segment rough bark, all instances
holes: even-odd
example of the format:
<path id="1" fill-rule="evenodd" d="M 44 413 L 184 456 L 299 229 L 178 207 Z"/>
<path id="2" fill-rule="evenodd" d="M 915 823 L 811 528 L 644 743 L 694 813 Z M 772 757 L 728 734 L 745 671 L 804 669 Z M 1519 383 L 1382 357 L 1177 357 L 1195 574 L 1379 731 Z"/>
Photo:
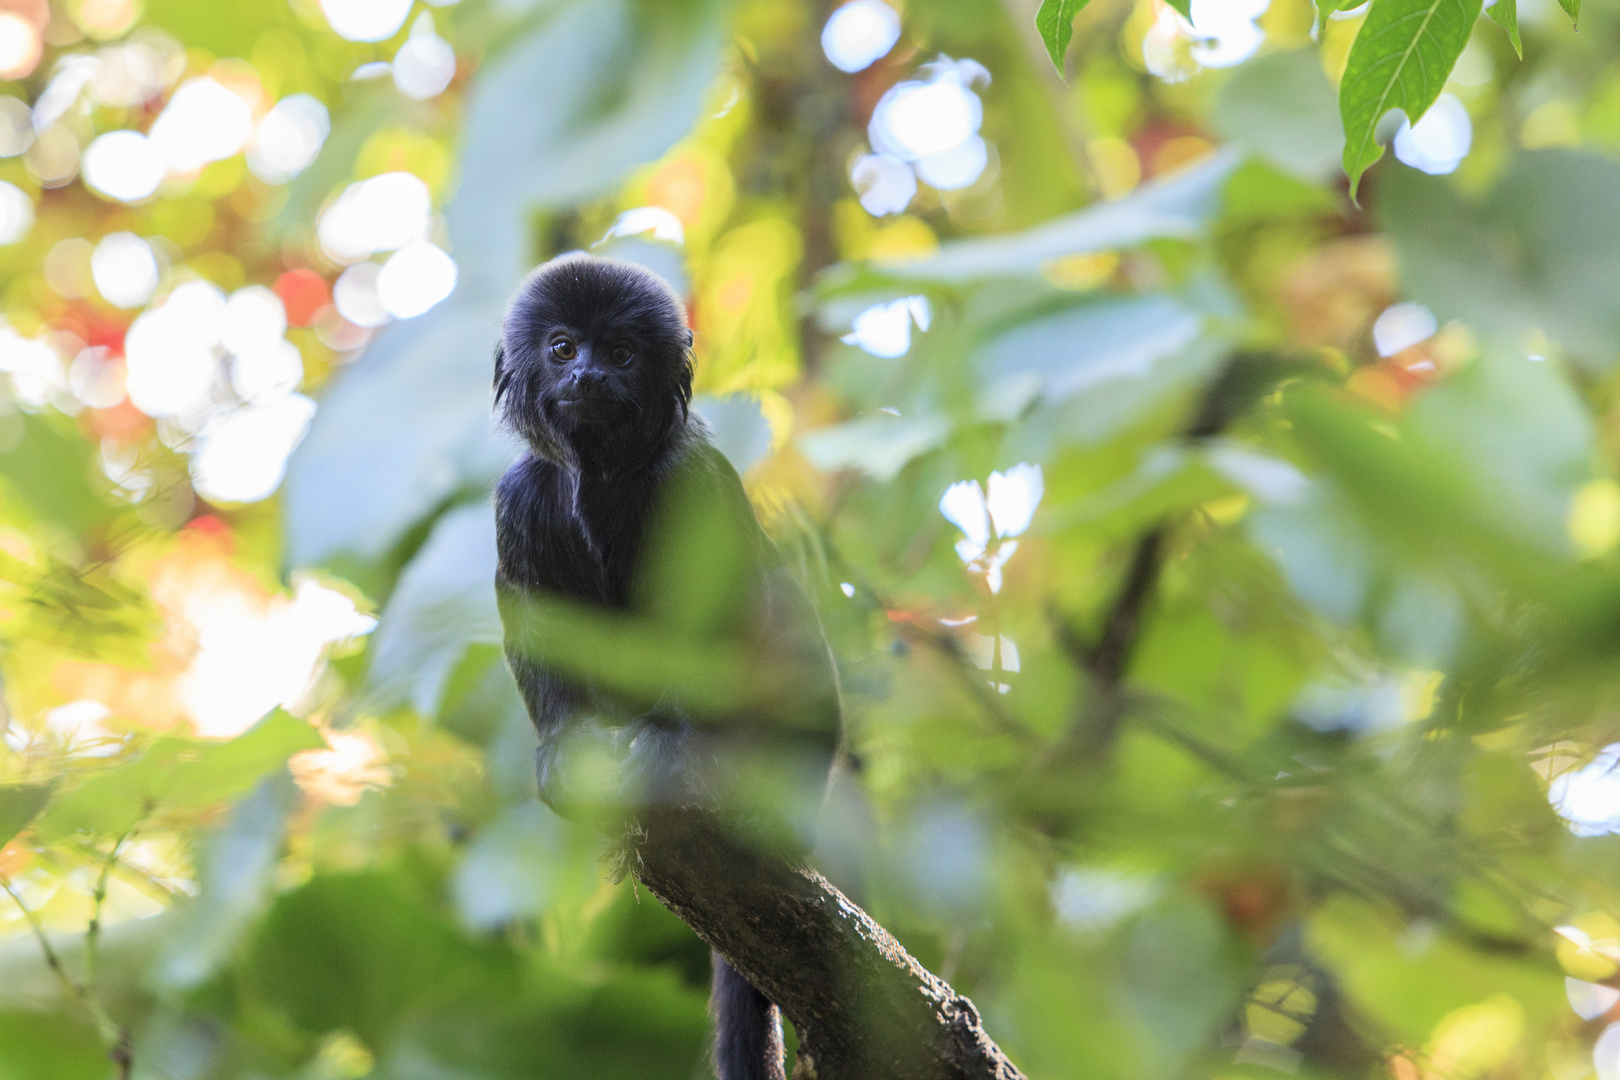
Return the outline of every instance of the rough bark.
<path id="1" fill-rule="evenodd" d="M 625 841 L 626 868 L 654 895 L 779 1006 L 798 1034 L 800 1046 L 794 1077 L 801 1080 L 1020 1080 L 1023 1076 L 985 1032 L 975 1006 L 910 956 L 888 932 L 814 870 L 754 851 L 733 840 L 712 817 L 698 811 L 670 809 L 647 813 Z"/>

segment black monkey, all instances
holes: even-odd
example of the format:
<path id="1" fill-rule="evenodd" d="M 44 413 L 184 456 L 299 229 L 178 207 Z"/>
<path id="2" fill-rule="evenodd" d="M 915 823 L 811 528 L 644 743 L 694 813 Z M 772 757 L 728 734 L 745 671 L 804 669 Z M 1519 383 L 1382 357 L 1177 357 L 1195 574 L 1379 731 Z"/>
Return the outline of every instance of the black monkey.
<path id="1" fill-rule="evenodd" d="M 659 277 L 633 264 L 574 253 L 532 271 L 508 306 L 495 359 L 495 399 L 506 423 L 528 443 L 528 451 L 502 476 L 496 495 L 499 560 L 497 578 L 507 657 L 540 738 L 537 767 L 541 798 L 566 815 L 582 804 L 573 766 L 581 748 L 619 760 L 620 797 L 631 806 L 665 802 L 721 810 L 752 764 L 771 760 L 823 785 L 839 746 L 841 718 L 835 671 L 815 613 L 758 523 L 735 470 L 714 446 L 705 423 L 690 411 L 692 335 L 680 300 Z M 695 709 L 670 688 L 638 692 L 549 662 L 534 640 L 546 597 L 650 619 L 679 636 L 730 643 L 762 670 L 782 674 L 780 693 L 716 711 Z M 779 1010 L 715 952 L 711 1006 L 716 1022 L 715 1062 L 721 1080 L 780 1080 L 785 1075 Z"/>

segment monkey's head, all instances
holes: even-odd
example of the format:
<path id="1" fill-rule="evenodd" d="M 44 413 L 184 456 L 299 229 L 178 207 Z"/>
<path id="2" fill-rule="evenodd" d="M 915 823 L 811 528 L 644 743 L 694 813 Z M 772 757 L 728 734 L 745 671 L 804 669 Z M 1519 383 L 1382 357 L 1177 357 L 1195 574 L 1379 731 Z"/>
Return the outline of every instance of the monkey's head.
<path id="1" fill-rule="evenodd" d="M 568 466 L 607 473 L 631 470 L 648 465 L 667 443 L 674 427 L 686 420 L 691 394 L 691 335 L 681 301 L 662 278 L 632 263 L 572 253 L 541 265 L 528 276 L 508 306 L 495 356 L 494 395 L 507 423 L 541 455 Z"/>

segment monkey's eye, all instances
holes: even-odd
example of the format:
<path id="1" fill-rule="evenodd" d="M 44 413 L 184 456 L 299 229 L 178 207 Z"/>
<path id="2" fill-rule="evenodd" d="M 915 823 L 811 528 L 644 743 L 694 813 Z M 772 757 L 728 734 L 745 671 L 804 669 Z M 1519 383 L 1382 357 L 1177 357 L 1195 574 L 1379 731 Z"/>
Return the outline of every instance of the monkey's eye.
<path id="1" fill-rule="evenodd" d="M 633 357 L 631 351 L 625 347 L 621 346 L 612 350 L 610 357 L 611 361 L 616 365 L 621 367 L 629 364 Z"/>
<path id="2" fill-rule="evenodd" d="M 567 338 L 560 338 L 552 344 L 551 349 L 552 354 L 558 361 L 570 361 L 577 355 L 577 348 L 574 342 Z"/>

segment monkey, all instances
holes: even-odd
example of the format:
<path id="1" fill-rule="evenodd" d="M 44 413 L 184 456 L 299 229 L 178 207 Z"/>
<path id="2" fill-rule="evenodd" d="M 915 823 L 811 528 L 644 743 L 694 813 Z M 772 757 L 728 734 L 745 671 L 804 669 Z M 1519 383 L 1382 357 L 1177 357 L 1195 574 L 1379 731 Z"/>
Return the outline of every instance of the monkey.
<path id="1" fill-rule="evenodd" d="M 664 803 L 721 810 L 744 770 L 761 761 L 786 762 L 823 791 L 842 748 L 843 719 L 833 658 L 811 602 L 760 525 L 739 476 L 715 445 L 706 423 L 692 410 L 693 338 L 682 301 L 659 276 L 630 263 L 572 252 L 537 267 L 520 286 L 505 311 L 495 354 L 494 397 L 502 422 L 527 445 L 496 485 L 497 590 L 504 630 L 504 652 L 539 738 L 536 771 L 541 799 L 567 817 L 587 801 L 573 767 L 582 753 L 605 752 L 618 762 L 618 797 L 632 806 Z M 765 671 L 781 674 L 779 693 L 700 710 L 671 687 L 631 687 L 555 664 L 534 646 L 536 600 L 564 600 L 590 611 L 663 620 L 675 635 L 730 644 Z M 711 1007 L 715 1026 L 714 1061 L 720 1080 L 785 1080 L 780 1010 L 714 950 Z M 809 844 L 789 841 L 792 855 L 803 856 Z"/>

